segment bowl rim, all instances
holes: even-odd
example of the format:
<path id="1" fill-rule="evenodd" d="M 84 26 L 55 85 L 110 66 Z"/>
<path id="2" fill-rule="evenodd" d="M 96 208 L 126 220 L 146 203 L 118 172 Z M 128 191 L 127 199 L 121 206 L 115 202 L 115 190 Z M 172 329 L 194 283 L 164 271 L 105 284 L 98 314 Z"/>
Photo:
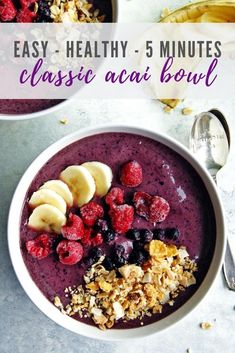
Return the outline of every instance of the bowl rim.
<path id="1" fill-rule="evenodd" d="M 18 184 L 13 196 L 9 211 L 8 222 L 8 246 L 11 260 L 17 277 L 21 285 L 33 303 L 47 316 L 62 327 L 66 328 L 75 333 L 91 338 L 109 341 L 117 341 L 145 337 L 163 330 L 175 324 L 192 311 L 201 301 L 205 296 L 209 290 L 217 276 L 222 265 L 226 242 L 225 235 L 225 224 L 224 220 L 223 209 L 217 189 L 213 180 L 207 171 L 201 166 L 188 149 L 179 142 L 165 134 L 159 132 L 155 132 L 141 127 L 122 124 L 107 124 L 78 130 L 60 139 L 41 152 L 36 159 L 32 162 L 23 175 Z M 112 329 L 104 332 L 95 327 L 80 322 L 62 314 L 42 293 L 32 279 L 25 264 L 21 253 L 19 240 L 20 236 L 20 228 L 21 212 L 26 193 L 33 179 L 37 173 L 50 158 L 67 146 L 83 138 L 102 133 L 107 133 L 110 132 L 117 132 L 135 134 L 151 138 L 169 147 L 188 161 L 201 178 L 207 190 L 213 206 L 216 220 L 216 242 L 215 249 L 211 263 L 208 272 L 200 286 L 190 299 L 174 312 L 163 319 L 149 325 L 130 329 Z"/>
<path id="2" fill-rule="evenodd" d="M 58 103 L 51 107 L 35 112 L 31 113 L 19 114 L 1 114 L 0 112 L 0 121 L 7 121 L 12 122 L 26 120 L 42 117 L 59 111 L 66 107 L 72 100 L 77 98 L 79 93 L 75 93 L 77 94 L 73 95 L 69 98 L 65 99 L 61 99 L 61 102 Z M 120 9 L 119 0 L 111 0 L 113 13 L 112 16 L 112 23 L 118 23 L 119 19 L 119 15 Z"/>

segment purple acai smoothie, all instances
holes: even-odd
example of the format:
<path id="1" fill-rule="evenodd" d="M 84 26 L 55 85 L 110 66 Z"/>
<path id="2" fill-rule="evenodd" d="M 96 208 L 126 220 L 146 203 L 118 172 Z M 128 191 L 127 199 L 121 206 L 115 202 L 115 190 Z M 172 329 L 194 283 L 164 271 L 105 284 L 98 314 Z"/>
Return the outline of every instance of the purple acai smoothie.
<path id="1" fill-rule="evenodd" d="M 62 102 L 64 100 L 54 99 L 6 99 L 1 99 L 0 102 L 0 114 L 12 115 L 23 114 L 29 114 L 45 110 L 57 105 Z"/>
<path id="2" fill-rule="evenodd" d="M 48 300 L 52 302 L 56 294 L 66 303 L 67 299 L 64 293 L 66 287 L 84 283 L 82 277 L 85 271 L 85 266 L 79 263 L 72 266 L 62 265 L 54 253 L 45 259 L 39 261 L 28 254 L 24 243 L 39 234 L 28 228 L 27 221 L 31 212 L 28 206 L 27 201 L 32 194 L 45 182 L 51 179 L 57 179 L 62 170 L 71 165 L 83 163 L 89 161 L 99 161 L 111 167 L 114 177 L 112 186 L 120 186 L 119 175 L 121 165 L 129 160 L 137 160 L 143 168 L 143 182 L 136 188 L 126 188 L 121 186 L 124 190 L 127 203 L 131 204 L 134 191 L 143 191 L 153 195 L 158 195 L 164 198 L 169 202 L 171 210 L 166 220 L 156 226 L 156 228 L 178 227 L 181 236 L 173 243 L 177 246 L 184 245 L 187 249 L 191 259 L 195 259 L 198 265 L 198 270 L 195 275 L 197 283 L 189 287 L 176 298 L 174 306 L 165 305 L 163 312 L 142 320 L 145 325 L 159 320 L 168 315 L 184 304 L 196 291 L 201 284 L 206 275 L 212 260 L 215 246 L 215 218 L 212 204 L 206 189 L 201 179 L 188 162 L 175 152 L 164 145 L 151 139 L 137 135 L 122 133 L 106 133 L 88 137 L 72 144 L 60 151 L 43 166 L 34 179 L 27 193 L 22 213 L 21 228 L 21 246 L 23 259 L 33 280 Z M 119 321 L 114 328 L 130 328 L 139 326 L 140 322 L 136 320 L 125 322 Z M 138 228 L 150 228 L 149 223 L 144 219 L 136 215 L 133 227 Z M 124 243 L 128 244 L 128 240 L 123 236 L 116 240 L 119 243 Z M 91 320 L 82 318 L 82 321 L 92 324 Z"/>

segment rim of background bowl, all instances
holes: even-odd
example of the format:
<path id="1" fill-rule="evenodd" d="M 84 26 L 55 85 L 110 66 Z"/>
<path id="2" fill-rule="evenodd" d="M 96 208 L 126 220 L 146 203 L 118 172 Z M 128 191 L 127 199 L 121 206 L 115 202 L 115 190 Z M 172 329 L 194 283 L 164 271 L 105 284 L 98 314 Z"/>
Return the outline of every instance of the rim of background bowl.
<path id="1" fill-rule="evenodd" d="M 0 121 L 17 121 L 24 120 L 41 117 L 46 115 L 49 114 L 54 113 L 60 110 L 72 101 L 71 100 L 76 96 L 74 95 L 70 97 L 70 98 L 62 100 L 62 102 L 55 105 L 46 109 L 37 112 L 22 114 L 0 114 Z M 117 23 L 119 19 L 119 0 L 111 0 L 112 6 L 112 23 Z"/>
<path id="2" fill-rule="evenodd" d="M 206 295 L 213 283 L 221 267 L 225 249 L 225 226 L 222 205 L 214 182 L 208 173 L 192 155 L 188 149 L 178 142 L 166 135 L 139 127 L 122 124 L 111 124 L 103 126 L 82 129 L 59 140 L 43 151 L 30 165 L 22 177 L 15 191 L 10 207 L 8 221 L 8 246 L 13 267 L 20 283 L 27 294 L 34 304 L 47 316 L 62 327 L 66 328 L 75 333 L 91 338 L 113 341 L 124 340 L 143 337 L 159 332 L 169 327 L 178 322 L 193 310 Z M 26 193 L 33 179 L 37 173 L 49 159 L 65 147 L 85 137 L 107 132 L 119 132 L 135 134 L 151 138 L 162 143 L 175 151 L 188 161 L 201 178 L 205 185 L 213 206 L 216 220 L 216 243 L 212 261 L 209 268 L 208 272 L 199 288 L 187 302 L 174 312 L 161 320 L 146 326 L 130 329 L 112 329 L 104 332 L 95 327 L 80 322 L 62 314 L 42 293 L 33 281 L 24 263 L 19 244 L 20 232 L 21 209 L 19 205 L 23 206 Z"/>

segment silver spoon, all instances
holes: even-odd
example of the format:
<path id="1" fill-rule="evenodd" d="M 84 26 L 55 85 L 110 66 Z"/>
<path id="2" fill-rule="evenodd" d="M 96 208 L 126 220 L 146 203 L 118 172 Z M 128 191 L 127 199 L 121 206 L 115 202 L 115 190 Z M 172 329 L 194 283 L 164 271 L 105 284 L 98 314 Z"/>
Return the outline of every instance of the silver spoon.
<path id="1" fill-rule="evenodd" d="M 230 134 L 228 125 L 222 113 L 215 109 L 213 109 L 209 112 L 200 113 L 196 118 L 191 131 L 190 142 L 190 149 L 200 162 L 204 165 L 211 175 L 215 182 L 217 182 L 217 173 L 225 164 L 228 157 L 230 146 Z M 224 276 L 228 286 L 228 288 L 235 291 L 235 265 L 234 260 L 228 240 L 223 267 Z"/>

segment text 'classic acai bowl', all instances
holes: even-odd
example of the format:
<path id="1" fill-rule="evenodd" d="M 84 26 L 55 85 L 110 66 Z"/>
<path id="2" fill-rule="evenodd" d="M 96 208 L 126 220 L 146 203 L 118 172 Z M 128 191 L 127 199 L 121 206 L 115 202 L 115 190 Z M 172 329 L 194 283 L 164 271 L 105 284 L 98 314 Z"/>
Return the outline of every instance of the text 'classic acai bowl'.
<path id="1" fill-rule="evenodd" d="M 196 306 L 208 291 L 220 267 L 224 250 L 224 224 L 220 201 L 211 178 L 184 147 L 168 137 L 138 128 L 123 126 L 111 126 L 83 130 L 68 136 L 49 147 L 31 164 L 18 185 L 10 207 L 8 230 L 9 248 L 13 266 L 23 287 L 33 302 L 49 317 L 62 326 L 77 333 L 94 338 L 114 340 L 146 336 L 166 328 L 180 320 Z"/>

